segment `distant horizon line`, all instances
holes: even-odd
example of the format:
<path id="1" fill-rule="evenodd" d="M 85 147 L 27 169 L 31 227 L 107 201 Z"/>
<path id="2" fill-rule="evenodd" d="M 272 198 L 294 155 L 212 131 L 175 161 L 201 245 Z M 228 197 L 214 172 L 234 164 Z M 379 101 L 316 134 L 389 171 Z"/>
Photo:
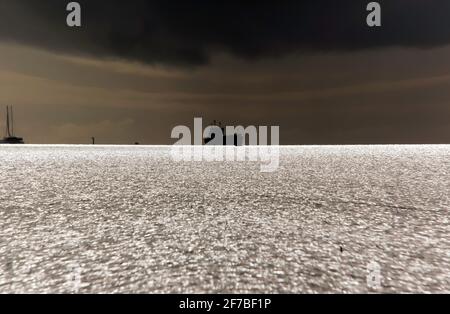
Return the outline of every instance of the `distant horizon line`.
<path id="1" fill-rule="evenodd" d="M 291 147 L 334 147 L 339 146 L 343 147 L 348 146 L 449 146 L 450 143 L 418 143 L 414 144 L 297 144 L 275 145 L 244 145 L 238 147 L 263 147 L 268 146 Z M 121 147 L 173 147 L 173 144 L 47 144 L 28 143 L 24 144 L 1 144 L 0 147 L 9 146 L 17 147 L 32 146 L 76 146 L 99 147 L 112 147 L 116 146 Z M 180 146 L 195 147 L 201 146 L 204 147 L 212 147 L 212 146 L 202 145 L 182 145 Z M 235 147 L 233 146 L 227 146 L 214 146 L 215 147 Z"/>

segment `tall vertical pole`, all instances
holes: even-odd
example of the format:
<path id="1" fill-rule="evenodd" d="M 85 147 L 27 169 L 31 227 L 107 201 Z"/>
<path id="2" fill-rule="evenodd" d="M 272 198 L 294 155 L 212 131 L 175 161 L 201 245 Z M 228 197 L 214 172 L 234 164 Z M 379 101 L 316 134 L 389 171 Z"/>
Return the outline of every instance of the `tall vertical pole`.
<path id="1" fill-rule="evenodd" d="M 6 106 L 7 114 L 6 129 L 6 136 L 9 137 L 10 137 L 10 133 L 9 118 L 9 106 Z"/>
<path id="2" fill-rule="evenodd" d="M 13 108 L 14 107 L 10 106 L 10 110 L 11 122 L 11 135 L 14 136 L 14 121 L 13 112 Z"/>

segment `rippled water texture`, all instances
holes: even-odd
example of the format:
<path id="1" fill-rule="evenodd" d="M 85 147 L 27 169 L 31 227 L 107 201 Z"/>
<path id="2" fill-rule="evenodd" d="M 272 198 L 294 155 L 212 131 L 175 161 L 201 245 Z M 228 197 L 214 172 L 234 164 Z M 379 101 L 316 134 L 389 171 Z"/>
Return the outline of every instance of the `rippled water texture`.
<path id="1" fill-rule="evenodd" d="M 79 293 L 118 292 L 222 293 L 377 292 L 450 292 L 450 146 L 378 146 L 282 147 L 280 169 L 273 173 L 261 173 L 259 162 L 173 162 L 168 147 L 37 146 L 0 146 L 0 292 Z M 373 285 L 374 273 L 382 287 Z"/>

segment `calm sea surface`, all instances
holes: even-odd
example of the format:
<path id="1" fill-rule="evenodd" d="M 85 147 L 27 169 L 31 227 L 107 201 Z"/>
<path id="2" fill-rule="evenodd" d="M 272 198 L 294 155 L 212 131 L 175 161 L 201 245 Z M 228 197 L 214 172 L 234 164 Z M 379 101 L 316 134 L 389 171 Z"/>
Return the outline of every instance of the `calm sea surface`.
<path id="1" fill-rule="evenodd" d="M 261 173 L 259 162 L 174 162 L 167 147 L 37 146 L 5 146 L 0 146 L 0 292 L 79 293 L 114 292 L 228 293 L 367 292 L 450 292 L 450 146 L 375 146 L 281 147 L 280 169 L 272 173 Z"/>

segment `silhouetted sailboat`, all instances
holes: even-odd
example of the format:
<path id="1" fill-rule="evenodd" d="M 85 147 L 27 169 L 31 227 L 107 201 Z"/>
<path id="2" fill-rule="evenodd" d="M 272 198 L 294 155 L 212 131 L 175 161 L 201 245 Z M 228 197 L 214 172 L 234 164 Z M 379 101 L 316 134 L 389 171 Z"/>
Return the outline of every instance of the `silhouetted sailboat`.
<path id="1" fill-rule="evenodd" d="M 17 137 L 15 136 L 14 131 L 14 123 L 12 106 L 7 106 L 6 109 L 7 112 L 6 117 L 6 132 L 5 136 L 2 141 L 0 139 L 0 144 L 24 144 L 24 142 L 23 138 Z"/>

